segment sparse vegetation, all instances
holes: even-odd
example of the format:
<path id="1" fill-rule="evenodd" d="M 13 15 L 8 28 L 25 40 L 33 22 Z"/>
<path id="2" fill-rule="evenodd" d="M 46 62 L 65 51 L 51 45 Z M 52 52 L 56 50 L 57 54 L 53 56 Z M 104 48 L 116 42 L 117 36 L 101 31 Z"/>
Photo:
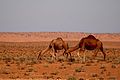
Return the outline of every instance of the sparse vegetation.
<path id="1" fill-rule="evenodd" d="M 50 66 L 47 64 L 42 65 L 47 68 Z"/>
<path id="2" fill-rule="evenodd" d="M 112 68 L 116 68 L 116 65 L 114 64 L 111 65 Z"/>
<path id="3" fill-rule="evenodd" d="M 75 69 L 75 72 L 85 72 L 84 67 L 82 66 L 80 67 Z"/>
<path id="4" fill-rule="evenodd" d="M 86 63 L 85 65 L 87 66 L 91 66 L 91 63 Z"/>
<path id="5" fill-rule="evenodd" d="M 74 76 L 70 76 L 67 80 L 77 80 Z"/>
<path id="6" fill-rule="evenodd" d="M 113 76 L 112 76 L 107 79 L 109 80 L 117 80 L 117 78 Z"/>
<path id="7" fill-rule="evenodd" d="M 52 71 L 51 75 L 58 75 L 59 72 L 57 71 L 53 72 Z"/>
<path id="8" fill-rule="evenodd" d="M 100 67 L 100 69 L 102 69 L 106 68 L 104 64 L 101 64 Z"/>
<path id="9" fill-rule="evenodd" d="M 83 78 L 79 78 L 79 80 L 86 80 Z"/>
<path id="10" fill-rule="evenodd" d="M 104 78 L 102 77 L 97 78 L 100 80 L 104 80 Z"/>
<path id="11" fill-rule="evenodd" d="M 46 75 L 47 73 L 48 72 L 43 72 L 42 75 Z"/>
<path id="12" fill-rule="evenodd" d="M 1 74 L 10 74 L 10 69 L 5 67 L 3 68 L 1 68 L 0 71 Z"/>
<path id="13" fill-rule="evenodd" d="M 88 51 L 86 62 L 87 63 L 81 64 L 81 61 L 76 54 L 78 52 L 76 51 L 72 53 L 72 57 L 67 59 L 62 54 L 63 51 L 59 52 L 59 54 L 57 54 L 57 59 L 53 61 L 49 54 L 45 54 L 42 58 L 41 60 L 37 60 L 38 52 L 43 49 L 47 46 L 49 42 L 39 43 L 40 42 L 32 43 L 5 43 L 1 45 L 1 41 L 0 44 L 0 78 L 11 79 L 23 78 L 27 79 L 31 78 L 32 79 L 40 78 L 45 79 L 59 79 L 78 80 L 85 80 L 87 76 L 88 77 L 90 78 L 87 80 L 96 80 L 94 79 L 103 80 L 118 80 L 119 76 L 111 74 L 114 73 L 110 70 L 109 69 L 116 71 L 118 70 L 118 72 L 113 72 L 119 74 L 120 72 L 118 68 L 120 61 L 120 57 L 119 52 L 120 54 L 120 49 L 116 49 L 115 55 L 118 55 L 115 59 L 112 53 L 112 51 L 110 52 L 109 50 L 113 50 L 108 48 L 107 60 L 106 61 L 102 61 L 99 59 L 102 59 L 102 54 L 97 54 L 101 56 L 98 56 L 96 57 L 97 61 L 93 60 L 90 53 Z M 70 43 L 72 42 L 67 42 L 73 45 L 77 43 L 76 42 Z M 91 67 L 94 67 L 98 69 L 98 71 L 96 71 Z M 82 53 L 79 55 L 83 55 Z M 105 76 L 106 78 L 102 77 Z M 91 70 L 93 69 L 94 71 Z M 88 75 L 83 75 L 86 74 Z M 88 57 L 89 56 L 91 57 Z M 71 75 L 73 76 L 70 76 Z M 84 76 L 81 76 L 82 75 Z"/>
<path id="14" fill-rule="evenodd" d="M 98 77 L 98 74 L 96 73 L 92 73 L 91 76 L 94 77 Z"/>

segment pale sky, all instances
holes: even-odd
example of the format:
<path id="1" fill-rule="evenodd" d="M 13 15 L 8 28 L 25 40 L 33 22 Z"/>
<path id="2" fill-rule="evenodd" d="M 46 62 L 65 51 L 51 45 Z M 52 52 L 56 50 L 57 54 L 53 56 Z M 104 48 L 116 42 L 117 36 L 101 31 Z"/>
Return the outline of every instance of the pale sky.
<path id="1" fill-rule="evenodd" d="M 81 32 L 100 33 L 120 33 L 120 0 L 0 0 L 0 32 L 47 32 L 59 32 L 57 31 L 64 32 Z"/>

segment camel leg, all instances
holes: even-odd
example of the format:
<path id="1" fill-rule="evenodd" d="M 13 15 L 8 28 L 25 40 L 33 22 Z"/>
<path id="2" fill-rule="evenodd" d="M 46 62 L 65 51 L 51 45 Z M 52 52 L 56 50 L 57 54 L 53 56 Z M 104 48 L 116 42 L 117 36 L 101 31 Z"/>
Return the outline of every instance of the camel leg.
<path id="1" fill-rule="evenodd" d="M 55 50 L 56 49 L 52 48 L 52 59 L 55 59 L 56 55 Z"/>
<path id="2" fill-rule="evenodd" d="M 86 62 L 86 50 L 80 49 L 78 53 L 77 54 L 79 58 L 80 56 L 81 51 L 83 53 L 83 57 L 82 61 L 83 63 Z"/>
<path id="3" fill-rule="evenodd" d="M 69 51 L 70 56 L 71 58 L 71 53 Z"/>
<path id="4" fill-rule="evenodd" d="M 99 50 L 100 49 L 95 49 L 95 54 L 94 52 L 93 58 L 95 58 L 96 57 Z"/>
<path id="5" fill-rule="evenodd" d="M 52 52 L 51 56 L 52 54 L 52 60 L 56 59 L 55 58 L 54 52 Z"/>
<path id="6" fill-rule="evenodd" d="M 40 55 L 43 55 L 51 49 L 50 47 L 47 47 L 45 50 L 41 51 Z"/>
<path id="7" fill-rule="evenodd" d="M 70 53 L 65 53 L 67 54 L 67 58 L 70 56 L 71 59 L 71 53 L 69 52 Z"/>
<path id="8" fill-rule="evenodd" d="M 68 58 L 68 54 L 69 53 L 64 53 L 67 55 L 66 58 Z"/>
<path id="9" fill-rule="evenodd" d="M 82 50 L 84 55 L 83 56 L 83 62 L 87 61 L 86 60 L 86 52 L 85 47 L 85 43 L 84 41 L 81 49 Z"/>
<path id="10" fill-rule="evenodd" d="M 66 58 L 68 58 L 69 54 L 71 58 L 71 53 L 69 52 L 70 53 L 66 53 L 66 51 L 64 51 L 63 56 L 67 55 Z"/>
<path id="11" fill-rule="evenodd" d="M 77 53 L 77 56 L 80 57 L 80 51 L 81 53 L 80 49 Z"/>
<path id="12" fill-rule="evenodd" d="M 48 46 L 47 48 L 39 52 L 38 58 L 37 58 L 39 61 L 40 56 L 45 54 L 46 52 L 50 50 L 50 48 Z"/>
<path id="13" fill-rule="evenodd" d="M 86 51 L 87 53 L 86 49 L 83 53 L 84 53 L 83 58 L 83 62 L 86 62 Z"/>
<path id="14" fill-rule="evenodd" d="M 80 55 L 81 51 L 83 54 L 85 50 L 81 49 L 80 49 L 77 54 L 78 57 L 80 57 Z"/>
<path id="15" fill-rule="evenodd" d="M 104 56 L 104 61 L 106 57 L 105 51 L 104 53 L 103 48 L 103 47 L 100 48 L 100 49 Z"/>
<path id="16" fill-rule="evenodd" d="M 65 52 L 67 51 L 64 51 L 63 54 L 63 56 L 65 56 Z"/>
<path id="17" fill-rule="evenodd" d="M 66 58 L 68 58 L 68 53 L 65 52 L 67 51 L 64 51 L 63 56 L 67 55 Z"/>
<path id="18" fill-rule="evenodd" d="M 37 60 L 39 60 L 41 55 L 41 51 L 38 56 Z"/>
<path id="19" fill-rule="evenodd" d="M 83 60 L 82 57 L 80 55 L 81 52 L 84 55 L 85 50 L 82 49 L 79 50 L 77 54 L 77 56 L 80 58 L 80 60 L 82 60 L 83 63 Z M 85 58 L 84 58 L 84 61 L 85 61 Z M 86 57 L 84 56 L 84 57 Z"/>

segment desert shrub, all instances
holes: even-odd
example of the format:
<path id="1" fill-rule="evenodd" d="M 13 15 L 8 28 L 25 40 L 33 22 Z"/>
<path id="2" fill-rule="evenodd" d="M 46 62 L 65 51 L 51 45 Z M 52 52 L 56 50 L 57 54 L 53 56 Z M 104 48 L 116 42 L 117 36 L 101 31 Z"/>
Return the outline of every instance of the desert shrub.
<path id="1" fill-rule="evenodd" d="M 66 69 L 66 66 L 60 66 L 59 69 Z"/>
<path id="2" fill-rule="evenodd" d="M 24 73 L 25 76 L 29 76 L 31 74 L 29 73 Z"/>
<path id="3" fill-rule="evenodd" d="M 102 69 L 106 68 L 104 64 L 101 64 L 100 69 Z"/>
<path id="4" fill-rule="evenodd" d="M 31 59 L 27 60 L 26 61 L 26 65 L 33 65 L 37 63 L 37 61 L 38 60 L 34 59 L 29 60 Z"/>
<path id="5" fill-rule="evenodd" d="M 62 62 L 61 66 L 65 66 Z"/>
<path id="6" fill-rule="evenodd" d="M 19 61 L 19 57 L 17 56 L 16 56 L 12 59 L 15 61 Z"/>
<path id="7" fill-rule="evenodd" d="M 32 72 L 34 70 L 31 68 L 26 71 L 27 72 Z"/>
<path id="8" fill-rule="evenodd" d="M 20 63 L 26 62 L 25 61 L 26 58 L 24 57 L 20 57 L 19 59 Z"/>
<path id="9" fill-rule="evenodd" d="M 67 80 L 77 80 L 74 76 L 70 76 Z"/>
<path id="10" fill-rule="evenodd" d="M 75 62 L 75 58 L 73 57 L 72 57 L 67 60 L 70 62 Z"/>
<path id="11" fill-rule="evenodd" d="M 120 58 L 117 58 L 113 60 L 113 64 L 120 64 Z"/>
<path id="12" fill-rule="evenodd" d="M 12 57 L 8 55 L 4 55 L 6 56 L 3 56 L 3 59 L 6 63 L 11 62 L 12 58 Z"/>
<path id="13" fill-rule="evenodd" d="M 53 72 L 52 71 L 51 75 L 58 75 L 59 72 L 57 71 Z"/>
<path id="14" fill-rule="evenodd" d="M 30 67 L 29 67 L 26 72 L 33 72 L 34 70 L 34 68 Z"/>
<path id="15" fill-rule="evenodd" d="M 43 72 L 42 75 L 47 75 L 47 72 Z"/>
<path id="16" fill-rule="evenodd" d="M 59 65 L 59 69 L 66 69 L 66 66 L 63 64 L 62 63 L 60 67 Z"/>
<path id="17" fill-rule="evenodd" d="M 77 68 L 76 67 L 75 72 L 82 72 L 82 68 Z"/>
<path id="18" fill-rule="evenodd" d="M 67 62 L 67 65 L 72 65 L 74 63 L 70 62 Z"/>
<path id="19" fill-rule="evenodd" d="M 104 78 L 103 77 L 99 77 L 98 80 L 104 80 Z"/>
<path id="20" fill-rule="evenodd" d="M 47 64 L 45 64 L 42 66 L 48 68 L 50 66 Z"/>
<path id="21" fill-rule="evenodd" d="M 6 66 L 10 66 L 10 64 L 6 64 Z"/>
<path id="22" fill-rule="evenodd" d="M 86 80 L 83 78 L 79 78 L 79 80 Z"/>
<path id="23" fill-rule="evenodd" d="M 14 75 L 8 77 L 11 79 L 17 79 L 21 77 L 17 76 L 12 76 Z"/>
<path id="24" fill-rule="evenodd" d="M 3 69 L 2 74 L 9 74 L 11 73 L 6 70 L 4 70 Z"/>
<path id="25" fill-rule="evenodd" d="M 45 79 L 54 79 L 54 76 L 52 75 L 46 75 L 42 77 Z"/>
<path id="26" fill-rule="evenodd" d="M 85 66 L 91 66 L 93 64 L 89 63 L 86 63 Z"/>
<path id="27" fill-rule="evenodd" d="M 96 73 L 92 73 L 91 76 L 94 77 L 98 77 L 98 74 Z"/>
<path id="28" fill-rule="evenodd" d="M 9 68 L 3 67 L 5 68 L 1 68 L 0 71 L 1 74 L 10 74 L 10 72 Z"/>
<path id="29" fill-rule="evenodd" d="M 64 62 L 65 60 L 66 59 L 62 56 L 58 57 L 58 60 L 56 61 L 60 62 Z"/>
<path id="30" fill-rule="evenodd" d="M 111 68 L 116 68 L 116 66 L 117 65 L 113 64 L 112 63 Z"/>
<path id="31" fill-rule="evenodd" d="M 83 66 L 80 67 L 75 69 L 75 72 L 84 72 L 85 71 Z"/>
<path id="32" fill-rule="evenodd" d="M 62 80 L 61 77 L 57 77 L 57 80 Z"/>
<path id="33" fill-rule="evenodd" d="M 49 63 L 54 63 L 55 60 L 50 57 L 47 57 L 46 61 Z"/>
<path id="34" fill-rule="evenodd" d="M 113 76 L 112 76 L 107 79 L 109 80 L 117 80 L 117 78 Z"/>

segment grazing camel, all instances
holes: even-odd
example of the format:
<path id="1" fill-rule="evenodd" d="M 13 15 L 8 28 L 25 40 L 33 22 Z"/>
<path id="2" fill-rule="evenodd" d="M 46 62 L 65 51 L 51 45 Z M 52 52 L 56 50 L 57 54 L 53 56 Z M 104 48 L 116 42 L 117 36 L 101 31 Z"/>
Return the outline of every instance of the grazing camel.
<path id="1" fill-rule="evenodd" d="M 84 52 L 84 63 L 85 61 L 85 52 L 84 51 L 86 50 L 84 49 L 89 50 L 95 50 L 95 52 L 94 57 L 98 55 L 97 54 L 99 50 L 103 53 L 104 57 L 104 61 L 106 56 L 106 55 L 103 50 L 103 45 L 101 41 L 97 39 L 92 35 L 90 35 L 86 37 L 81 39 L 79 43 L 80 44 L 78 44 L 74 47 L 72 47 L 65 51 L 67 52 L 64 53 L 68 53 L 76 50 L 80 48 L 80 51 L 78 52 L 83 51 Z M 79 57 L 79 54 L 78 55 Z"/>
<path id="2" fill-rule="evenodd" d="M 42 53 L 42 56 L 44 54 L 51 49 L 53 50 L 52 57 L 55 58 L 57 51 L 57 50 L 61 50 L 64 49 L 65 50 L 63 54 L 64 55 L 66 50 L 69 48 L 67 43 L 65 43 L 61 37 L 59 37 L 57 38 L 52 40 L 49 45 L 45 50 L 41 51 L 39 55 L 38 56 L 38 60 Z M 68 58 L 68 53 L 66 53 L 67 55 Z M 70 55 L 71 55 L 71 54 L 70 53 Z"/>

